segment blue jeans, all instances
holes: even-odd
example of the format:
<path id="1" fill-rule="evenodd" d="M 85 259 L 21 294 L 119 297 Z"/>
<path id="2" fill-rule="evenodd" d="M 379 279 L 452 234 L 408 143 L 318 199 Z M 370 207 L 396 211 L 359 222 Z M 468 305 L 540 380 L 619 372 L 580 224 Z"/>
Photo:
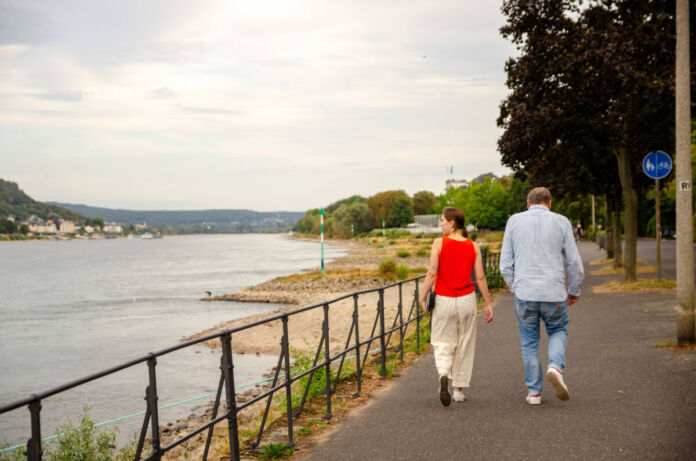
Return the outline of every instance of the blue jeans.
<path id="1" fill-rule="evenodd" d="M 514 302 L 521 342 L 522 357 L 525 367 L 525 382 L 530 395 L 540 394 L 542 389 L 543 381 L 542 369 L 539 354 L 540 326 L 540 317 L 544 321 L 549 339 L 548 350 L 548 367 L 553 367 L 562 372 L 565 365 L 565 352 L 567 341 L 567 328 L 569 321 L 567 299 L 559 303 L 553 302 L 523 301 L 515 297 Z"/>

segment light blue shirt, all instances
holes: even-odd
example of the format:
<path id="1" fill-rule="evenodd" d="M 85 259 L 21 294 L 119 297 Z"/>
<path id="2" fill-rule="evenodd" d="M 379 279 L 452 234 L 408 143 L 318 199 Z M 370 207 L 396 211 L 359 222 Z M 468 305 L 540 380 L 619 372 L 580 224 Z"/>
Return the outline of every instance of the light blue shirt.
<path id="1" fill-rule="evenodd" d="M 568 293 L 579 297 L 584 275 L 583 265 L 576 245 L 571 225 L 568 219 L 561 215 L 551 212 L 545 205 L 532 205 L 527 211 L 516 214 L 509 218 L 506 226 L 500 258 L 500 269 L 505 282 L 518 299 L 526 301 L 559 302 L 567 299 Z M 565 271 L 567 270 L 568 290 L 566 288 Z"/>

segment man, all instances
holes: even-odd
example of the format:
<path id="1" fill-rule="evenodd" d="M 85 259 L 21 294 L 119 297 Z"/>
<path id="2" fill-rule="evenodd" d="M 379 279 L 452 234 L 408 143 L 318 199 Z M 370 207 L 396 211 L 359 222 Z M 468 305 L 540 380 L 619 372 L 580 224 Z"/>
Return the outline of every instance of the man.
<path id="1" fill-rule="evenodd" d="M 551 211 L 551 194 L 545 187 L 537 187 L 530 191 L 527 198 L 527 211 L 513 215 L 507 222 L 500 259 L 500 269 L 507 285 L 513 293 L 525 371 L 525 383 L 528 389 L 527 404 L 541 404 L 541 394 L 543 382 L 539 352 L 540 318 L 544 321 L 549 340 L 548 351 L 548 366 L 545 377 L 554 387 L 555 395 L 562 400 L 568 400 L 570 395 L 563 378 L 568 321 L 568 307 L 579 300 L 581 286 L 584 276 L 584 271 L 574 238 L 572 225 L 566 218 Z M 565 271 L 568 277 L 568 290 L 566 290 Z"/>

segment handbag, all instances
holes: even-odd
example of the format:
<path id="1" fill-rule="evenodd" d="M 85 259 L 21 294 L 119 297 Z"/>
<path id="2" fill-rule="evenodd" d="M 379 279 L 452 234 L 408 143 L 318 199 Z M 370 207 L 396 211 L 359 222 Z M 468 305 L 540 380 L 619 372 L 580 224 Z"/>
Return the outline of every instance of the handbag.
<path id="1" fill-rule="evenodd" d="M 430 291 L 428 300 L 427 311 L 431 313 L 432 313 L 435 307 L 435 302 L 436 296 L 434 292 Z"/>

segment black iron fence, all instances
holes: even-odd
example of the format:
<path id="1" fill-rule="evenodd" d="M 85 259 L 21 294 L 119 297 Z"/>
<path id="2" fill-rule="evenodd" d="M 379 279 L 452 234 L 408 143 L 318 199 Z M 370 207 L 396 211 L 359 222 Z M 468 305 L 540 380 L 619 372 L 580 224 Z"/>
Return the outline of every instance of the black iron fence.
<path id="1" fill-rule="evenodd" d="M 404 340 L 411 324 L 415 323 L 416 349 L 420 348 L 420 323 L 423 315 L 418 305 L 420 276 L 377 288 L 350 293 L 332 300 L 304 307 L 241 326 L 192 340 L 142 357 L 1 407 L 0 414 L 24 407 L 28 408 L 31 421 L 31 437 L 25 446 L 29 461 L 42 460 L 41 409 L 44 400 L 63 392 L 141 364 L 148 366 L 149 383 L 145 390 L 146 409 L 137 443 L 135 461 L 142 458 L 145 441 L 149 430 L 151 448 L 144 460 L 160 460 L 163 455 L 199 434 L 208 431 L 202 459 L 207 460 L 215 425 L 227 420 L 227 435 L 232 459 L 238 460 L 243 449 L 239 443 L 237 418 L 240 412 L 257 402 L 267 399 L 261 423 L 255 440 L 248 442 L 246 450 L 258 447 L 264 431 L 274 395 L 284 391 L 285 397 L 288 445 L 294 445 L 293 422 L 303 411 L 315 373 L 325 373 L 326 419 L 331 418 L 332 398 L 347 359 L 355 361 L 356 396 L 361 394 L 363 368 L 370 353 L 378 354 L 380 376 L 385 377 L 388 349 L 395 353 L 403 363 L 404 356 Z M 164 446 L 161 440 L 158 406 L 157 358 L 210 340 L 219 340 L 222 349 L 219 380 L 212 414 L 210 420 L 183 436 Z M 282 336 L 280 340 L 280 352 L 270 388 L 243 403 L 237 402 L 235 389 L 232 338 L 235 333 L 279 321 L 282 323 Z M 311 367 L 299 373 L 291 374 L 291 356 L 289 330 L 290 319 L 300 314 L 315 309 L 323 310 L 322 332 Z M 333 304 L 352 299 L 352 322 L 343 349 L 339 352 L 330 350 L 330 308 Z M 368 305 L 360 305 L 360 297 L 376 294 L 376 310 L 369 335 L 361 337 L 360 319 Z M 482 250 L 482 256 L 490 288 L 499 287 L 498 256 Z M 293 408 L 292 385 L 308 375 L 299 404 Z M 385 293 L 394 292 L 395 307 L 385 307 Z M 336 362 L 339 366 L 332 383 L 331 368 Z M 398 342 L 391 345 L 393 334 L 398 332 Z M 225 408 L 220 412 L 224 389 Z M 407 289 L 409 302 L 404 303 L 404 293 Z M 378 343 L 378 349 L 371 351 L 372 343 Z"/>

